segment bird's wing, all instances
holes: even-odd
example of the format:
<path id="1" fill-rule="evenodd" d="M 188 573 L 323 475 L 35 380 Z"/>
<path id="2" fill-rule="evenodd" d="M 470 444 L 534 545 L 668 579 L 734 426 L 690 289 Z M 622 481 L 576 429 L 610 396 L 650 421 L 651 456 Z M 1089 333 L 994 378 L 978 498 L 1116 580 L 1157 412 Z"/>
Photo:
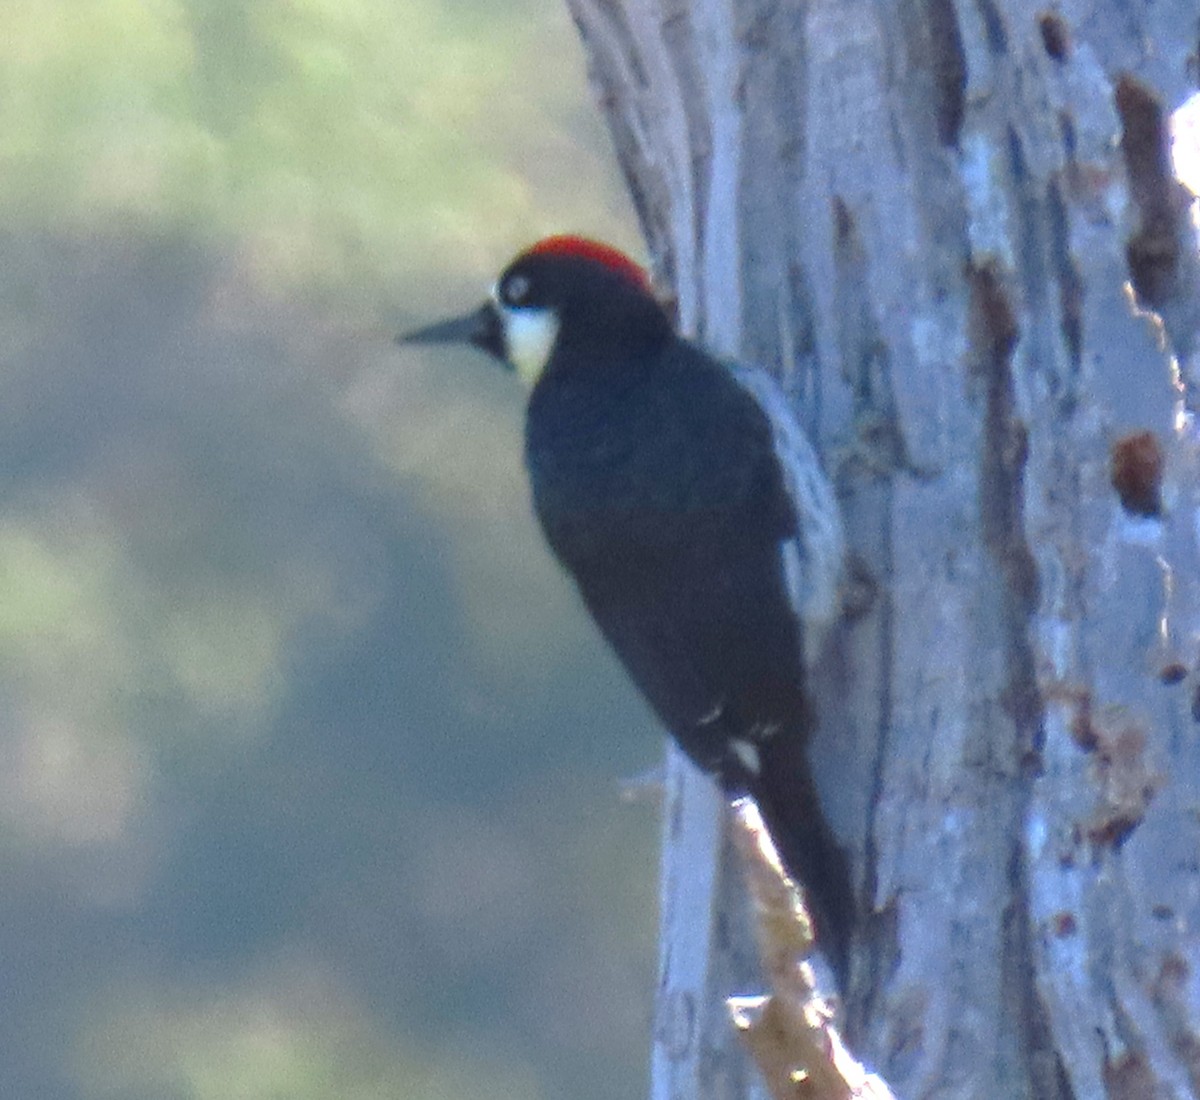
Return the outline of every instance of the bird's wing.
<path id="1" fill-rule="evenodd" d="M 730 738 L 751 739 L 787 727 L 802 736 L 810 722 L 803 694 L 803 640 L 786 593 L 778 543 L 754 526 L 741 538 L 726 531 L 724 540 L 709 540 L 700 529 L 685 558 L 674 554 L 660 560 L 648 555 L 631 561 L 617 583 L 597 584 L 594 578 L 576 578 L 588 609 L 627 671 L 665 724 L 702 768 L 719 773 L 727 762 Z"/>
<path id="2" fill-rule="evenodd" d="M 816 452 L 797 422 L 785 394 L 771 375 L 757 368 L 734 365 L 729 369 L 737 382 L 752 395 L 770 425 L 777 460 L 783 476 L 783 484 L 794 518 L 791 535 L 782 541 L 783 567 L 793 608 L 805 626 L 807 658 L 814 661 L 819 654 L 824 633 L 839 615 L 838 595 L 844 567 L 845 543 L 839 508 L 833 487 L 824 473 Z"/>

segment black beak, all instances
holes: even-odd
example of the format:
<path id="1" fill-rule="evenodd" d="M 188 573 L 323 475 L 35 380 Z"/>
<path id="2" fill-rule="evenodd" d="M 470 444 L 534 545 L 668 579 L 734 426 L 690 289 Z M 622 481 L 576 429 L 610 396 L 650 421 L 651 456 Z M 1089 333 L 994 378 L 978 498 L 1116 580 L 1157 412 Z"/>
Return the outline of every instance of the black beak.
<path id="1" fill-rule="evenodd" d="M 500 320 L 493 306 L 489 301 L 477 310 L 467 315 L 442 321 L 401 335 L 396 338 L 398 343 L 447 343 L 470 344 L 498 358 L 503 358 L 503 344 Z"/>

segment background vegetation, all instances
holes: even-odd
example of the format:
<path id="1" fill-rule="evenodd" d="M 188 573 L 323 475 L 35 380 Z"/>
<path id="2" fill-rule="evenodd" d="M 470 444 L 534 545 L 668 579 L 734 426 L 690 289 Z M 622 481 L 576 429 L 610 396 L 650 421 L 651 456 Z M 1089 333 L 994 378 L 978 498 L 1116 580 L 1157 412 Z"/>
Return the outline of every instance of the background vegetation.
<path id="1" fill-rule="evenodd" d="M 605 140 L 587 104 L 579 49 L 559 5 L 525 0 L 0 0 L 0 752 L 0 1094 L 30 1100 L 252 1100 L 310 1098 L 631 1097 L 642 1090 L 652 987 L 656 821 L 650 808 L 619 803 L 615 781 L 655 762 L 660 741 L 540 546 L 528 510 L 519 456 L 520 393 L 479 360 L 403 354 L 389 343 L 393 330 L 473 303 L 513 249 L 547 230 L 582 229 L 637 248 Z"/>

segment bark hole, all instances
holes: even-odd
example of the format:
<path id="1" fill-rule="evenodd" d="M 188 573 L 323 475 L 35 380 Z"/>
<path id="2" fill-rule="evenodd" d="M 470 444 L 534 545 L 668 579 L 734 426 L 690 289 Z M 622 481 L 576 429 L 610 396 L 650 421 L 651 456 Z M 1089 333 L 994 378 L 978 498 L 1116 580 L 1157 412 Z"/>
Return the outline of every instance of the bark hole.
<path id="1" fill-rule="evenodd" d="M 1069 56 L 1071 45 L 1069 28 L 1065 20 L 1055 12 L 1043 12 L 1038 19 L 1038 27 L 1046 54 L 1055 61 L 1062 62 Z"/>
<path id="2" fill-rule="evenodd" d="M 1170 132 L 1162 105 L 1147 87 L 1126 73 L 1118 81 L 1115 93 L 1116 106 L 1122 122 L 1121 144 L 1131 196 L 1139 215 L 1139 226 L 1126 245 L 1126 256 L 1132 285 L 1140 301 L 1152 309 L 1160 309 L 1171 297 L 1175 287 L 1182 245 L 1176 197 L 1178 185 L 1174 177 L 1170 155 Z"/>
<path id="3" fill-rule="evenodd" d="M 1181 661 L 1169 661 L 1160 668 L 1159 673 L 1160 682 L 1165 686 L 1174 686 L 1184 681 L 1188 674 L 1187 666 Z"/>
<path id="4" fill-rule="evenodd" d="M 1155 518 L 1162 516 L 1162 499 L 1161 492 L 1165 461 L 1163 449 L 1154 433 L 1149 430 L 1125 435 L 1112 445 L 1110 460 L 1110 480 L 1125 511 L 1135 516 Z"/>

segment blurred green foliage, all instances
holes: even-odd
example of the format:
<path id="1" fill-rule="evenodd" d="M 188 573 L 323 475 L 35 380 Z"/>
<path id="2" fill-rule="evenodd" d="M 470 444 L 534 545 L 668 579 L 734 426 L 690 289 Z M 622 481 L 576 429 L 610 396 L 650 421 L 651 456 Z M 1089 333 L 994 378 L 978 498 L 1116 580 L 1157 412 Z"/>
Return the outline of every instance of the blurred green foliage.
<path id="1" fill-rule="evenodd" d="M 291 285 L 380 291 L 380 280 L 415 278 L 434 264 L 485 271 L 502 253 L 550 226 L 577 224 L 608 232 L 625 225 L 599 130 L 582 101 L 579 50 L 569 38 L 564 14 L 532 0 L 496 5 L 451 0 L 136 0 L 3 0 L 0 43 L 0 224 L 14 229 L 36 224 L 176 227 L 197 238 L 232 235 L 257 274 Z"/>
<path id="2" fill-rule="evenodd" d="M 603 133 L 585 101 L 580 51 L 558 5 L 376 0 L 0 0 L 0 741 L 7 763 L 0 776 L 0 1095 L 45 1100 L 262 1100 L 286 1097 L 625 1097 L 643 1088 L 653 969 L 654 813 L 618 803 L 615 779 L 652 763 L 660 742 L 547 555 L 530 520 L 519 456 L 520 394 L 481 361 L 402 355 L 388 339 L 395 324 L 470 303 L 514 247 L 549 229 L 583 229 L 636 248 Z"/>

